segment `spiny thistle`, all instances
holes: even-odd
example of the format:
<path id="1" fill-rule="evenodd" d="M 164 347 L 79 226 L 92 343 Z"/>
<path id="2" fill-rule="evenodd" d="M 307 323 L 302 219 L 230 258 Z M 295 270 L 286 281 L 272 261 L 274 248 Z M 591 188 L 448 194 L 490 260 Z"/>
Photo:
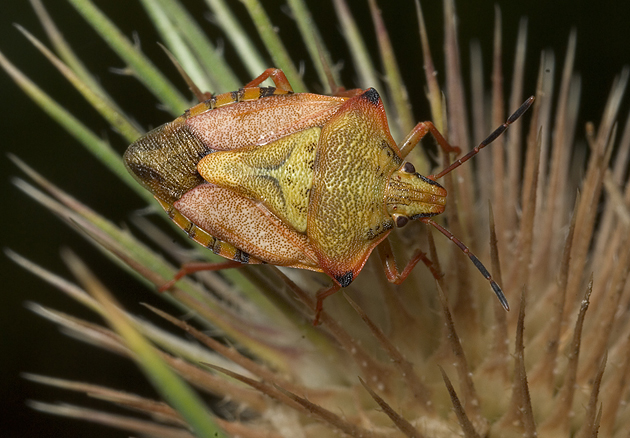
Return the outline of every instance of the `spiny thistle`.
<path id="1" fill-rule="evenodd" d="M 557 93 L 553 88 L 556 69 L 552 54 L 542 54 L 534 108 L 505 135 L 445 181 L 450 197 L 445 219 L 451 231 L 491 265 L 492 274 L 511 300 L 513 311 L 506 314 L 490 293 L 487 284 L 455 246 L 440 237 L 434 240 L 422 224 L 414 224 L 393 236 L 398 258 L 405 261 L 418 246 L 427 250 L 434 271 L 445 274 L 438 281 L 420 265 L 400 287 L 389 284 L 375 255 L 352 286 L 326 301 L 320 327 L 311 326 L 315 292 L 328 284 L 324 275 L 261 266 L 186 277 L 164 297 L 190 316 L 185 322 L 149 305 L 146 309 L 167 320 L 187 336 L 177 337 L 118 306 L 113 296 L 134 291 L 107 291 L 75 254 L 62 254 L 81 285 L 76 285 L 9 251 L 9 257 L 100 315 L 107 325 L 100 326 L 39 305 L 32 309 L 90 343 L 133 359 L 164 399 L 150 400 L 124 391 L 29 374 L 31 380 L 100 397 L 142 414 L 125 416 L 71 406 L 32 402 L 37 410 L 103 423 L 149 437 L 322 437 L 343 435 L 355 437 L 540 436 L 627 436 L 630 364 L 630 283 L 627 278 L 630 264 L 630 186 L 627 175 L 630 146 L 630 120 L 619 135 L 616 118 L 628 79 L 628 69 L 616 78 L 599 126 L 588 126 L 589 160 L 573 163 L 580 80 L 573 70 L 576 38 L 571 34 Z M 484 90 L 480 48 L 473 45 L 471 97 L 467 97 L 460 64 L 454 1 L 444 0 L 445 74 L 436 73 L 420 6 L 417 10 L 431 119 L 451 143 L 469 151 L 530 94 L 523 90 L 526 35 L 525 21 L 519 30 L 508 104 L 503 92 L 501 24 L 497 17 L 491 90 Z M 208 0 L 209 7 L 250 74 L 239 79 L 190 14 L 175 0 L 142 1 L 182 73 L 201 91 L 233 91 L 272 65 L 282 69 L 297 92 L 307 89 L 259 1 L 243 1 L 270 56 L 266 60 L 222 0 Z M 14 156 L 13 160 L 40 188 L 19 179 L 17 186 L 72 225 L 152 289 L 170 279 L 188 256 L 153 224 L 167 216 L 133 217 L 134 231 L 119 227 L 53 185 Z M 334 0 L 336 11 L 359 80 L 346 88 L 375 86 L 384 97 L 394 137 L 400 139 L 414 124 L 410 103 L 376 0 L 369 1 L 383 69 L 377 69 L 344 0 Z M 85 69 L 39 2 L 32 0 L 55 49 L 53 53 L 24 29 L 20 29 L 129 144 L 144 133 Z M 174 117 L 192 105 L 90 0 L 69 0 L 128 66 L 126 72 L 136 77 Z M 130 177 L 116 151 L 30 81 L 0 53 L 0 64 L 27 94 L 152 206 L 155 201 Z M 324 91 L 331 92 L 341 85 L 334 61 L 302 0 L 288 2 Z M 419 147 L 411 160 L 422 174 L 432 173 Z M 208 393 L 225 401 L 210 409 L 202 399 Z M 208 251 L 195 247 L 197 259 L 212 259 Z M 162 248 L 158 253 L 145 242 L 148 237 Z M 382 87 L 378 70 L 386 75 Z"/>

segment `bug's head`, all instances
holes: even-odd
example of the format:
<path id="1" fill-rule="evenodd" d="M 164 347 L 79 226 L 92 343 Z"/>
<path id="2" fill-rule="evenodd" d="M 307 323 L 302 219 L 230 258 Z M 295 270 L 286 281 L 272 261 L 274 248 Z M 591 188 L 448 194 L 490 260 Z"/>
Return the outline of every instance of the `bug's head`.
<path id="1" fill-rule="evenodd" d="M 445 209 L 447 192 L 440 184 L 417 173 L 412 163 L 406 162 L 399 169 L 394 171 L 390 177 L 387 186 L 385 198 L 385 203 L 388 213 L 398 227 L 404 226 L 408 221 L 436 215 L 442 213 Z"/>

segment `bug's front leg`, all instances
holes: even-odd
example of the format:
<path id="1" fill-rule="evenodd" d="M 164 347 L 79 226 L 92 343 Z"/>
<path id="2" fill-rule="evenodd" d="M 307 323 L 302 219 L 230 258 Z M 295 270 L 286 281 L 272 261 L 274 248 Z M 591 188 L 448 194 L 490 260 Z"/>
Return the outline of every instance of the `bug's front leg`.
<path id="1" fill-rule="evenodd" d="M 433 263 L 422 250 L 416 250 L 402 272 L 399 272 L 391 245 L 388 239 L 385 239 L 378 247 L 379 255 L 382 261 L 385 273 L 389 282 L 396 284 L 402 284 L 409 275 L 418 262 L 421 261 L 428 267 L 434 277 L 439 280 L 443 275 L 437 271 Z"/>
<path id="2" fill-rule="evenodd" d="M 458 154 L 462 151 L 458 147 L 450 145 L 446 139 L 442 135 L 432 122 L 428 121 L 418 123 L 400 144 L 399 147 L 402 158 L 406 157 L 426 134 L 430 132 L 436 140 L 439 146 L 447 153 L 453 153 Z"/>

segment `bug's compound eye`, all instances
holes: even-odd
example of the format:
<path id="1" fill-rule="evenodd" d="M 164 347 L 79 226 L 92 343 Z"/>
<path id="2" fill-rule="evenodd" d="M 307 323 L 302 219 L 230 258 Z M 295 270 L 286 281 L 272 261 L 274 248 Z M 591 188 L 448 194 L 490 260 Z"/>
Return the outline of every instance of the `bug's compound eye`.
<path id="1" fill-rule="evenodd" d="M 400 228 L 404 227 L 409 221 L 409 219 L 407 216 L 400 214 L 395 214 L 392 216 L 397 227 Z"/>
<path id="2" fill-rule="evenodd" d="M 413 174 L 417 173 L 413 164 L 409 162 L 407 162 L 403 165 L 402 170 L 406 173 Z"/>

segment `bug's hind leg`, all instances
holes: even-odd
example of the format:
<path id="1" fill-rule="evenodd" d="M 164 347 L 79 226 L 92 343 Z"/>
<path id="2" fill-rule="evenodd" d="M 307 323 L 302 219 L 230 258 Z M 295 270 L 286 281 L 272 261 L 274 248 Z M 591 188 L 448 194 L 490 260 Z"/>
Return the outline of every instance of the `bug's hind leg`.
<path id="1" fill-rule="evenodd" d="M 217 262 L 213 263 L 209 262 L 192 262 L 183 264 L 173 278 L 158 288 L 158 292 L 165 292 L 176 284 L 175 283 L 187 275 L 203 271 L 215 271 L 232 268 L 237 268 L 246 265 L 237 261 L 230 261 L 232 260 L 224 262 Z"/>
<path id="2" fill-rule="evenodd" d="M 244 86 L 244 88 L 257 87 L 268 78 L 271 78 L 277 88 L 288 92 L 292 93 L 293 91 L 292 87 L 289 82 L 282 70 L 277 68 L 268 68 L 260 75 Z"/>

